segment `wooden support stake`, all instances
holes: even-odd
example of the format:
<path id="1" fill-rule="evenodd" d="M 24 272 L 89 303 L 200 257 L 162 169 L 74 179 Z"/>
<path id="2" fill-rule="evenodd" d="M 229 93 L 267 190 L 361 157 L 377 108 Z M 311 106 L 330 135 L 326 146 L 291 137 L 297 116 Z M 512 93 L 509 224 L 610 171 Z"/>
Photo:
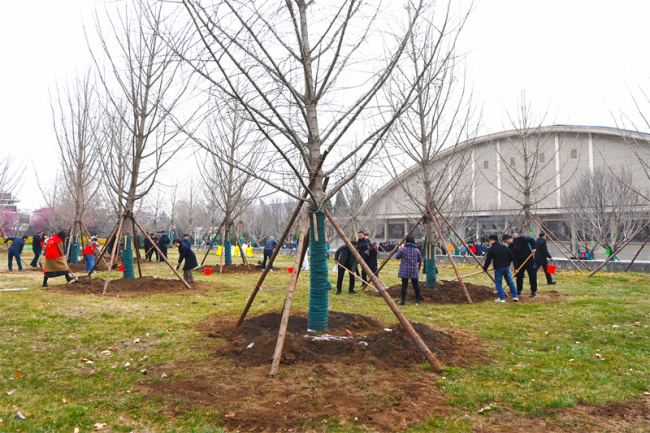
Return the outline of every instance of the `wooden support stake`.
<path id="1" fill-rule="evenodd" d="M 155 249 L 156 249 L 167 265 L 169 266 L 172 271 L 178 278 L 187 288 L 191 290 L 192 288 L 189 284 L 178 272 L 175 268 L 169 261 L 165 255 L 161 252 L 157 245 L 154 244 Z M 133 220 L 135 224 L 140 230 L 143 234 L 144 235 L 146 235 L 146 232 L 142 226 L 134 219 Z"/>
<path id="2" fill-rule="evenodd" d="M 445 251 L 456 274 L 457 278 L 461 285 L 464 294 L 469 304 L 473 303 L 465 285 L 459 270 L 449 250 L 445 247 Z M 443 245 L 446 245 L 446 240 L 445 240 L 441 229 L 433 213 L 429 210 L 430 216 L 440 239 Z"/>
<path id="3" fill-rule="evenodd" d="M 395 303 L 377 277 L 363 260 L 361 256 L 351 243 L 349 239 L 331 215 L 326 209 L 325 214 L 346 245 L 352 252 L 366 273 L 371 279 L 378 290 L 392 311 L 398 319 L 406 331 L 416 344 L 427 360 L 436 372 L 439 373 L 443 371 L 443 368 L 439 362 L 415 330 L 409 321 L 404 315 Z"/>
<path id="4" fill-rule="evenodd" d="M 246 257 L 246 252 L 245 252 L 242 244 L 238 235 L 239 231 L 235 236 L 240 249 L 240 252 L 242 259 L 244 265 L 248 267 L 247 268 L 250 272 L 250 265 Z"/>
<path id="5" fill-rule="evenodd" d="M 616 252 L 612 254 L 596 269 L 589 274 L 586 278 L 589 278 L 599 271 L 601 269 L 615 256 L 626 246 L 640 233 L 647 227 L 650 225 L 650 221 L 647 223 L 642 227 L 634 233 L 634 235 L 629 238 Z"/>
<path id="6" fill-rule="evenodd" d="M 219 261 L 219 271 L 220 275 L 222 273 L 223 263 L 223 258 L 225 254 L 225 225 L 222 229 L 222 239 L 221 237 L 222 243 L 222 248 Z"/>
<path id="7" fill-rule="evenodd" d="M 291 278 L 286 298 L 284 303 L 277 341 L 270 372 L 270 376 L 274 377 L 278 372 L 287 330 L 293 296 L 300 272 L 299 272 L 301 264 L 300 259 L 302 251 L 306 250 L 307 244 L 305 238 L 309 221 L 309 210 L 307 207 L 300 232 L 300 238 L 297 253 L 294 262 L 294 271 Z"/>
<path id="8" fill-rule="evenodd" d="M 377 270 L 377 275 L 381 270 L 394 254 L 398 251 L 400 244 L 402 244 L 405 240 L 408 237 L 412 234 L 424 218 L 424 216 L 422 216 L 415 224 L 409 232 L 404 237 L 401 242 L 398 243 L 394 249 L 389 252 L 389 253 L 384 259 L 380 265 Z"/>
<path id="9" fill-rule="evenodd" d="M 629 264 L 624 271 L 624 272 L 628 272 L 628 271 L 641 252 L 648 243 L 650 241 L 650 237 L 648 237 L 637 252 Z"/>
<path id="10" fill-rule="evenodd" d="M 553 244 L 568 261 L 581 273 L 585 273 L 563 252 L 560 245 L 564 248 L 563 244 L 558 245 L 553 238 L 554 236 L 544 225 L 541 221 L 537 219 L 534 215 L 530 214 L 531 217 L 540 227 L 546 233 Z M 579 259 L 578 259 L 587 270 L 591 269 Z"/>
<path id="11" fill-rule="evenodd" d="M 115 225 L 111 233 L 107 239 L 106 243 L 105 243 L 100 252 L 99 258 L 96 261 L 93 267 L 87 276 L 90 276 L 92 273 L 97 267 L 100 259 L 104 261 L 104 263 L 106 263 L 104 259 L 103 259 L 105 254 L 108 249 L 108 244 L 109 246 L 110 242 L 115 236 L 118 226 L 119 225 Z M 106 264 L 108 270 L 108 264 Z"/>
<path id="12" fill-rule="evenodd" d="M 201 262 L 201 267 L 203 267 L 204 263 L 208 256 L 211 249 L 215 242 L 217 234 L 218 234 L 222 227 L 224 222 L 222 221 L 220 225 L 216 231 L 215 230 L 214 236 L 206 252 L 202 261 Z"/>
<path id="13" fill-rule="evenodd" d="M 479 258 L 474 254 L 461 236 L 459 236 L 457 232 L 451 224 L 434 203 L 434 207 L 440 216 L 443 220 L 465 247 L 477 263 L 479 267 L 483 268 L 483 264 Z M 488 270 L 483 270 L 480 272 L 486 273 L 495 284 L 495 280 Z M 430 213 L 433 214 L 427 203 L 427 207 Z"/>
<path id="14" fill-rule="evenodd" d="M 135 225 L 135 220 L 132 214 L 131 213 L 132 224 L 134 236 L 134 244 L 136 252 L 136 256 L 138 269 L 139 277 L 142 278 L 141 263 L 140 264 L 141 258 L 139 251 L 139 245 L 137 231 Z M 146 236 L 146 233 L 143 235 Z"/>
<path id="15" fill-rule="evenodd" d="M 109 282 L 113 262 L 119 248 L 119 240 L 121 236 L 123 224 L 125 217 L 123 214 L 119 223 L 118 229 L 116 233 L 116 240 L 114 246 L 112 250 L 108 268 L 105 282 L 102 293 L 102 296 L 105 296 L 106 292 Z"/>

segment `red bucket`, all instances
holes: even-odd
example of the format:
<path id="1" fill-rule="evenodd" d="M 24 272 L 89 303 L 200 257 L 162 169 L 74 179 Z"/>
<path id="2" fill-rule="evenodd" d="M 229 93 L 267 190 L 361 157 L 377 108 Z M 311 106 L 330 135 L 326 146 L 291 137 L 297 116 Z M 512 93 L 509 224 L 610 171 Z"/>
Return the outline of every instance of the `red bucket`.
<path id="1" fill-rule="evenodd" d="M 119 268 L 120 273 L 121 272 L 124 270 L 124 266 L 123 265 L 119 265 L 118 270 Z"/>
<path id="2" fill-rule="evenodd" d="M 205 268 L 204 269 L 204 275 L 211 275 L 212 271 L 212 268 L 207 267 Z"/>
<path id="3" fill-rule="evenodd" d="M 293 273 L 294 268 L 292 267 L 291 267 L 287 268 L 287 269 L 289 273 Z"/>
<path id="4" fill-rule="evenodd" d="M 556 266 L 554 265 L 547 265 L 546 269 L 547 273 L 552 274 L 554 274 L 556 269 Z"/>

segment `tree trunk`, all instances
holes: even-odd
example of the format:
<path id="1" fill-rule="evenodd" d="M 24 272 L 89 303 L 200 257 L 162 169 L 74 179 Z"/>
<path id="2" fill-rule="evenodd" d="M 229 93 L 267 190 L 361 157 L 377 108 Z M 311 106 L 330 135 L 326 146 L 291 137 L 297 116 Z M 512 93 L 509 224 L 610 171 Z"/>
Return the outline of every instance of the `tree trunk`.
<path id="1" fill-rule="evenodd" d="M 223 245 L 224 250 L 223 254 L 225 258 L 225 266 L 232 266 L 232 244 L 231 240 L 232 232 L 232 224 L 228 219 L 225 225 L 225 235 Z"/>
<path id="2" fill-rule="evenodd" d="M 327 249 L 327 245 L 325 237 L 324 211 L 310 210 L 310 245 L 311 253 L 310 276 L 310 298 L 308 318 L 308 331 L 322 331 L 327 328 L 327 324 L 329 305 L 329 291 L 331 287 L 328 276 Z"/>
<path id="3" fill-rule="evenodd" d="M 426 242 L 424 246 L 425 250 L 424 252 L 425 258 L 426 282 L 426 288 L 428 289 L 437 290 L 437 269 L 435 255 L 435 245 L 434 241 L 435 237 L 435 230 L 433 226 L 433 222 L 428 219 L 426 219 L 425 230 Z"/>

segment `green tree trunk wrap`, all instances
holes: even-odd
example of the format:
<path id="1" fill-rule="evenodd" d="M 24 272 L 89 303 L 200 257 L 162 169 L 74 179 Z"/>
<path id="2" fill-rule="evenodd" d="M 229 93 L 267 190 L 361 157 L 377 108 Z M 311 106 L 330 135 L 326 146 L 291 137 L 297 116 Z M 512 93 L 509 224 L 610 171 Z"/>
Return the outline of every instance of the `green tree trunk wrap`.
<path id="1" fill-rule="evenodd" d="M 329 300 L 329 291 L 331 288 L 328 275 L 327 246 L 325 239 L 324 219 L 325 215 L 323 211 L 310 211 L 310 247 L 311 251 L 310 270 L 310 297 L 308 319 L 308 330 L 313 331 L 324 331 L 327 327 Z M 317 227 L 314 227 L 314 215 L 316 215 Z M 316 232 L 318 235 L 318 240 L 316 240 Z"/>
<path id="2" fill-rule="evenodd" d="M 79 237 L 75 235 L 76 236 L 73 236 L 71 248 L 70 253 L 70 262 L 73 264 L 78 264 L 79 249 Z"/>
<path id="3" fill-rule="evenodd" d="M 134 252 L 132 248 L 132 236 L 126 236 L 124 249 L 123 256 L 123 279 L 135 279 L 134 268 Z"/>
<path id="4" fill-rule="evenodd" d="M 425 246 L 426 273 L 426 288 L 429 289 L 437 290 L 437 270 L 435 256 L 435 245 L 428 243 Z"/>
<path id="5" fill-rule="evenodd" d="M 230 226 L 228 226 L 225 231 L 224 250 L 225 261 L 225 265 L 228 266 L 232 265 L 231 241 L 231 233 Z"/>

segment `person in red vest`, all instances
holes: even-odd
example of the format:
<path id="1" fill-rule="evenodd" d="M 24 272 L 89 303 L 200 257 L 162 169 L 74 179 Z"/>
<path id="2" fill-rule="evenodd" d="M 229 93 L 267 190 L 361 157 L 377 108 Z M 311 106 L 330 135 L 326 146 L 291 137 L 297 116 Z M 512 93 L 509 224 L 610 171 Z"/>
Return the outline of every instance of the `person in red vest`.
<path id="1" fill-rule="evenodd" d="M 89 243 L 85 247 L 83 252 L 85 260 L 85 272 L 88 273 L 92 271 L 94 267 L 95 255 L 96 250 L 98 245 L 96 237 L 93 237 Z"/>
<path id="2" fill-rule="evenodd" d="M 43 283 L 43 287 L 49 287 L 47 283 L 49 278 L 52 278 L 60 276 L 65 276 L 68 283 L 76 278 L 71 277 L 64 256 L 64 250 L 63 245 L 67 236 L 66 232 L 62 230 L 46 241 L 45 246 L 45 271 Z"/>

